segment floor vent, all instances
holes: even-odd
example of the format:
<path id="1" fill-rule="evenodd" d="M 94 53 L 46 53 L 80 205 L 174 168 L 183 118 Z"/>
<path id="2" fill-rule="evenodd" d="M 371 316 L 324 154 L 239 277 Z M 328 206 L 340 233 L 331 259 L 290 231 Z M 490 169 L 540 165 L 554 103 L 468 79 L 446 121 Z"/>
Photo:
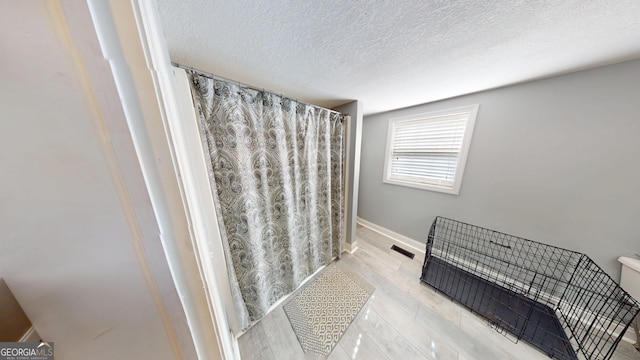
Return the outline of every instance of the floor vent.
<path id="1" fill-rule="evenodd" d="M 392 245 L 391 250 L 393 250 L 400 253 L 401 254 L 412 259 L 415 257 L 415 254 L 408 251 L 395 245 Z"/>

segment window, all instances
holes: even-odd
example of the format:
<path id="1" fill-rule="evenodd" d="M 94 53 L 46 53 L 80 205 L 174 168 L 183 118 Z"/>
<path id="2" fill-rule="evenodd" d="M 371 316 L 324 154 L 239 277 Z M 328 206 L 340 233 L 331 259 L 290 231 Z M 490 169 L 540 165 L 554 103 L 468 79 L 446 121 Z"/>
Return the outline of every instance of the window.
<path id="1" fill-rule="evenodd" d="M 471 105 L 463 107 L 399 118 L 390 119 L 389 122 L 383 182 L 388 183 L 454 194 L 459 193 L 464 168 L 479 105 Z"/>

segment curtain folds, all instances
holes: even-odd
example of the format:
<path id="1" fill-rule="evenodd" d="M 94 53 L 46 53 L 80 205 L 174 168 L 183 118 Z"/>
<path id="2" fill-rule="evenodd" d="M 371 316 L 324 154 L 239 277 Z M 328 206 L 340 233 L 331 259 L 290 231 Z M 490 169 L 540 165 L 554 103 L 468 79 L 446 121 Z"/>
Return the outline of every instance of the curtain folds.
<path id="1" fill-rule="evenodd" d="M 230 272 L 236 307 L 243 329 L 263 316 L 271 305 L 298 287 L 302 281 L 341 254 L 344 244 L 343 232 L 344 190 L 344 129 L 340 114 L 272 94 L 190 72 L 191 87 L 204 145 L 207 150 L 212 191 L 217 198 L 216 207 Z"/>

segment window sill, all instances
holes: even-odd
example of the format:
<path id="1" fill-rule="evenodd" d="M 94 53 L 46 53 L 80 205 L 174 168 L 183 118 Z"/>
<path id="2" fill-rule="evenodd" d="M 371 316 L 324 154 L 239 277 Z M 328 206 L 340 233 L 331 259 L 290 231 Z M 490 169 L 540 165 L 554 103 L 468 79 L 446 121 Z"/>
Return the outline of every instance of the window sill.
<path id="1" fill-rule="evenodd" d="M 459 186 L 448 187 L 431 184 L 417 182 L 390 178 L 384 178 L 383 183 L 401 186 L 414 188 L 418 189 L 444 193 L 454 195 L 459 195 Z"/>

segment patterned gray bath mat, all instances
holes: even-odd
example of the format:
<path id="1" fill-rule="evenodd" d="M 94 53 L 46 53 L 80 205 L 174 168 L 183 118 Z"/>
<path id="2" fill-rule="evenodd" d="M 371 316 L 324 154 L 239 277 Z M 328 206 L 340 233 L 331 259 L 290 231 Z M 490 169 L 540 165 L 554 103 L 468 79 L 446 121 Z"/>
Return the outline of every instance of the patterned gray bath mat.
<path id="1" fill-rule="evenodd" d="M 304 351 L 312 351 L 326 356 L 330 354 L 334 347 L 375 289 L 373 286 L 356 274 L 346 269 L 337 263 L 330 265 L 308 284 L 284 306 L 284 310 Z"/>

